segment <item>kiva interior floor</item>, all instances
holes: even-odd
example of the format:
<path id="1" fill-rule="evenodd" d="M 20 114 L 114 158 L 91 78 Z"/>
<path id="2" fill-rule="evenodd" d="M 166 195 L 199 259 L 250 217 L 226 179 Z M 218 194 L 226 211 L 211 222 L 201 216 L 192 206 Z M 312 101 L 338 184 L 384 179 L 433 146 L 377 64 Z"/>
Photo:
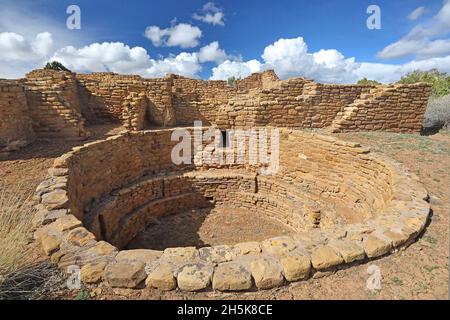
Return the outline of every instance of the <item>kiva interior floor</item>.
<path id="1" fill-rule="evenodd" d="M 226 244 L 231 245 L 242 242 L 251 241 L 261 241 L 272 237 L 293 234 L 294 230 L 283 224 L 275 220 L 265 216 L 256 214 L 250 210 L 227 207 L 210 208 L 196 209 L 171 216 L 166 217 L 149 226 L 132 240 L 128 245 L 128 249 L 149 249 L 162 250 L 170 247 L 191 246 L 200 247 Z"/>

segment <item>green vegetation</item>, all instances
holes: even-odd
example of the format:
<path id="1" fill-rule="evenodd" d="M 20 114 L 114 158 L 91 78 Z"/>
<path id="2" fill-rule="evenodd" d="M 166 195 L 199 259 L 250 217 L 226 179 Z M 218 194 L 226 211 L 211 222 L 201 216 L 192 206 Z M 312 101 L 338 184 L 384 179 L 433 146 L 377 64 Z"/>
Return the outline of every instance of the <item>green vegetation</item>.
<path id="1" fill-rule="evenodd" d="M 390 280 L 392 280 L 393 284 L 400 286 L 403 286 L 404 283 L 403 282 L 400 278 L 396 277 L 394 277 Z"/>
<path id="2" fill-rule="evenodd" d="M 233 75 L 231 78 L 230 76 L 227 80 L 228 87 L 229 86 L 233 86 L 236 80 L 236 79 Z"/>
<path id="3" fill-rule="evenodd" d="M 75 300 L 90 300 L 91 298 L 90 293 L 86 290 L 82 290 L 78 292 L 75 298 Z"/>
<path id="4" fill-rule="evenodd" d="M 381 83 L 377 81 L 368 79 L 366 78 L 362 78 L 364 79 L 360 79 L 357 83 L 357 84 L 368 85 L 380 85 Z"/>
<path id="5" fill-rule="evenodd" d="M 54 62 L 48 62 L 43 69 L 48 70 L 65 71 L 69 71 L 70 73 L 70 70 L 66 68 L 63 64 L 57 61 L 52 61 Z"/>
<path id="6" fill-rule="evenodd" d="M 432 84 L 432 92 L 433 96 L 437 97 L 441 97 L 450 94 L 450 76 L 446 73 L 442 73 L 435 69 L 427 71 L 414 71 L 401 78 L 397 83 L 404 84 L 410 84 L 422 82 Z"/>

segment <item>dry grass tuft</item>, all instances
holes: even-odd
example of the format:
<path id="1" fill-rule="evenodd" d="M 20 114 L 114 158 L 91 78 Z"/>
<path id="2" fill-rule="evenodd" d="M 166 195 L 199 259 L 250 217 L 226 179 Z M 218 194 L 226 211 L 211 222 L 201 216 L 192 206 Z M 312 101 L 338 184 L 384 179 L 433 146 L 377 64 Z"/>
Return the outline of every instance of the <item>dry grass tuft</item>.
<path id="1" fill-rule="evenodd" d="M 31 194 L 24 194 L 20 186 L 11 186 L 0 183 L 0 283 L 17 270 L 22 268 L 30 263 L 29 244 L 31 240 L 31 220 L 34 213 L 33 202 L 31 198 Z"/>

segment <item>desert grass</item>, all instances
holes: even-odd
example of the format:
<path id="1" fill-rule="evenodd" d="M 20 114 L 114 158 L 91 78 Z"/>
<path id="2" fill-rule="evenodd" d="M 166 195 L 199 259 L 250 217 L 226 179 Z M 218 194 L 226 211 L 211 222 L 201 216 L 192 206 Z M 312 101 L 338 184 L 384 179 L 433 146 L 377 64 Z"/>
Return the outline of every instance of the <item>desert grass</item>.
<path id="1" fill-rule="evenodd" d="M 49 263 L 37 262 L 33 261 L 30 243 L 32 239 L 31 235 L 32 225 L 31 221 L 34 213 L 32 195 L 22 191 L 26 189 L 19 186 L 10 186 L 0 183 L 0 300 L 5 299 L 24 299 L 33 297 L 35 298 L 40 295 L 42 284 L 47 282 L 49 273 L 53 269 Z"/>
<path id="2" fill-rule="evenodd" d="M 34 212 L 33 206 L 32 195 L 23 192 L 20 186 L 11 186 L 0 183 L 0 283 L 11 273 L 25 266 L 30 263 L 29 244 L 31 240 L 31 220 Z"/>

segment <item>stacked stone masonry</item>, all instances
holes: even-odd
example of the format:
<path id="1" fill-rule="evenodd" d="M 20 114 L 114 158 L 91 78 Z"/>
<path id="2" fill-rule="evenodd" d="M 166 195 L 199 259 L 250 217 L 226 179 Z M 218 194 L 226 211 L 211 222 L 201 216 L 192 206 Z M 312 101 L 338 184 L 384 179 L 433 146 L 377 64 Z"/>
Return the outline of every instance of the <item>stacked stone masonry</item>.
<path id="1" fill-rule="evenodd" d="M 286 282 L 298 281 L 356 263 L 363 263 L 407 246 L 419 236 L 427 224 L 430 210 L 427 193 L 415 175 L 407 171 L 399 164 L 354 143 L 345 142 L 329 136 L 289 129 L 280 129 L 280 169 L 272 176 L 263 176 L 260 166 L 242 164 L 214 165 L 194 161 L 190 164 L 175 165 L 169 158 L 176 142 L 171 140 L 173 129 L 161 129 L 126 133 L 79 147 L 55 160 L 53 167 L 49 171 L 50 177 L 39 186 L 36 191 L 39 202 L 34 220 L 36 227 L 35 238 L 41 242 L 44 251 L 64 270 L 69 266 L 76 265 L 81 268 L 81 279 L 86 283 L 104 282 L 113 287 L 142 288 L 147 286 L 164 290 L 178 289 L 189 291 L 211 289 L 225 291 L 240 291 L 254 288 L 265 289 L 279 286 Z M 180 247 L 161 250 L 141 249 L 125 250 L 127 243 L 142 230 L 162 217 L 194 208 L 210 205 L 252 209 L 255 214 L 268 216 L 296 230 L 295 235 L 278 237 L 259 242 L 251 242 L 200 248 Z"/>
<path id="2" fill-rule="evenodd" d="M 89 134 L 85 125 L 106 122 L 120 122 L 129 130 L 137 130 L 154 127 L 169 127 L 177 125 L 193 125 L 194 121 L 201 120 L 206 125 L 215 125 L 221 128 L 247 128 L 257 126 L 271 126 L 295 128 L 326 128 L 333 132 L 352 131 L 386 131 L 408 133 L 416 133 L 420 131 L 431 88 L 425 84 L 401 85 L 343 85 L 321 84 L 302 78 L 296 78 L 280 81 L 273 71 L 254 74 L 230 85 L 225 81 L 206 81 L 171 75 L 158 79 L 145 79 L 139 76 L 104 73 L 80 74 L 47 70 L 36 70 L 28 73 L 25 79 L 14 81 L 0 79 L 1 96 L 0 107 L 0 141 L 5 149 L 6 142 L 14 147 L 32 140 L 33 136 L 44 138 L 85 139 Z M 10 104 L 12 92 L 17 96 L 17 103 Z M 17 130 L 6 129 L 15 125 L 19 126 Z M 27 128 L 32 124 L 32 132 Z"/>

